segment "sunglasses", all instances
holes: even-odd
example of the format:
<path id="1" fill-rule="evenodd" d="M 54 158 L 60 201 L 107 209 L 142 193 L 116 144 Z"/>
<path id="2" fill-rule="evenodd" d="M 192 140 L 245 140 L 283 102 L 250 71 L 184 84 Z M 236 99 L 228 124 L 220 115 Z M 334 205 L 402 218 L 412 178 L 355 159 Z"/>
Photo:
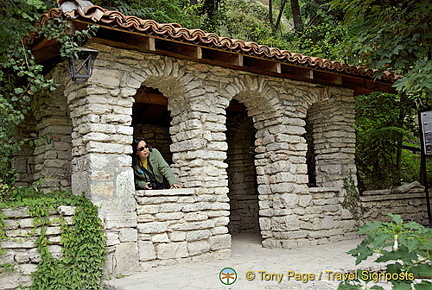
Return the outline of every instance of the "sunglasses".
<path id="1" fill-rule="evenodd" d="M 146 145 L 137 149 L 141 152 L 145 149 L 148 149 L 149 147 L 150 146 Z"/>

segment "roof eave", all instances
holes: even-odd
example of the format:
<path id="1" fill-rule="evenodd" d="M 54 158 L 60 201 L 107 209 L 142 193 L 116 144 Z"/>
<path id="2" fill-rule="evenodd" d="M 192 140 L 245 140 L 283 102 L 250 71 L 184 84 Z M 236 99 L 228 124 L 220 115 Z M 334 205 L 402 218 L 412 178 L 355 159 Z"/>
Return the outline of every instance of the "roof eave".
<path id="1" fill-rule="evenodd" d="M 363 94 L 378 91 L 394 93 L 393 80 L 391 76 L 386 80 L 379 80 L 373 79 L 370 69 L 363 69 L 316 58 L 304 57 L 300 55 L 291 58 L 270 54 L 266 51 L 265 55 L 257 55 L 256 51 L 251 49 L 245 50 L 244 48 L 230 49 L 220 45 L 213 45 L 209 40 L 205 42 L 182 37 L 172 37 L 170 33 L 165 33 L 148 29 L 140 31 L 129 27 L 107 24 L 100 21 L 96 23 L 87 19 L 69 18 L 74 29 L 79 30 L 85 29 L 90 25 L 98 25 L 99 29 L 96 36 L 90 41 L 117 47 L 170 56 L 178 58 L 261 74 L 290 79 L 333 86 L 347 87 L 354 90 L 355 95 Z M 58 57 L 59 45 L 55 40 L 43 39 L 34 44 L 33 51 L 37 62 L 45 62 Z M 59 12 L 50 12 L 53 17 L 59 17 Z M 243 43 L 247 45 L 251 43 Z"/>

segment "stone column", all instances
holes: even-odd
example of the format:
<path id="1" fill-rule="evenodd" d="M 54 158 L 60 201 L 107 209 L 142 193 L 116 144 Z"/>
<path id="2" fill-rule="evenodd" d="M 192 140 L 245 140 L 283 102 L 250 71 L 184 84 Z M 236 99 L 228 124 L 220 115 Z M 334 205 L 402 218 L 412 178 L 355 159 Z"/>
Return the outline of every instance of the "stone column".
<path id="1" fill-rule="evenodd" d="M 70 189 L 71 184 L 70 180 L 71 164 L 71 122 L 65 96 L 62 87 L 53 92 L 46 92 L 35 98 L 32 105 L 34 109 L 37 123 L 36 127 L 39 139 L 37 140 L 34 152 L 35 158 L 35 172 L 34 176 L 35 180 L 43 178 L 43 182 L 40 187 L 45 191 L 64 190 Z"/>
<path id="2" fill-rule="evenodd" d="M 171 148 L 174 164 L 173 169 L 187 188 L 196 188 L 202 202 L 199 209 L 205 212 L 212 227 L 211 235 L 208 240 L 210 251 L 219 251 L 220 255 L 230 255 L 231 237 L 228 233 L 229 212 L 228 185 L 228 179 L 226 171 L 227 165 L 224 161 L 227 157 L 227 146 L 225 133 L 226 127 L 225 107 L 229 104 L 227 100 L 218 96 L 212 87 L 191 81 L 187 90 L 187 97 L 190 102 L 187 107 L 183 106 L 181 111 L 174 102 L 170 104 L 173 117 L 170 130 L 173 141 Z"/>
<path id="3" fill-rule="evenodd" d="M 134 192 L 133 172 L 131 166 L 131 147 L 133 131 L 131 124 L 133 97 L 123 95 L 120 87 L 120 81 L 123 71 L 119 69 L 111 69 L 109 62 L 105 61 L 107 57 L 102 54 L 96 63 L 92 77 L 87 84 L 81 85 L 69 82 L 65 92 L 67 96 L 73 125 L 72 172 L 72 189 L 74 194 L 86 194 L 99 209 L 99 215 L 104 224 L 107 238 L 108 253 L 107 270 L 108 274 L 124 273 L 130 271 L 136 271 L 138 264 L 136 203 L 133 196 Z"/>
<path id="4" fill-rule="evenodd" d="M 299 204 L 303 195 L 309 194 L 306 184 L 307 180 L 305 157 L 307 147 L 303 138 L 304 129 L 300 118 L 278 117 L 262 123 L 267 125 L 258 131 L 256 143 L 257 147 L 257 152 L 256 159 L 258 188 L 260 195 L 260 225 L 263 238 L 263 246 L 272 248 L 277 247 L 285 247 L 283 241 L 291 239 L 298 234 L 300 227 L 300 220 L 298 215 L 301 215 Z"/>

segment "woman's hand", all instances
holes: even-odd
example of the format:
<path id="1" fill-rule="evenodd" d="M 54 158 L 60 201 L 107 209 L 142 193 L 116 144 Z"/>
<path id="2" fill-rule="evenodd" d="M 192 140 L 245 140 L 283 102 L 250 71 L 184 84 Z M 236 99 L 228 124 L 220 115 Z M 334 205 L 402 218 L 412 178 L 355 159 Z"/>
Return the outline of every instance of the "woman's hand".
<path id="1" fill-rule="evenodd" d="M 179 189 L 183 187 L 182 185 L 177 183 L 173 183 L 170 187 L 172 190 L 174 188 Z"/>
<path id="2" fill-rule="evenodd" d="M 151 190 L 152 188 L 153 187 L 149 187 L 150 183 L 151 182 L 147 182 L 145 186 L 146 191 L 147 190 Z"/>

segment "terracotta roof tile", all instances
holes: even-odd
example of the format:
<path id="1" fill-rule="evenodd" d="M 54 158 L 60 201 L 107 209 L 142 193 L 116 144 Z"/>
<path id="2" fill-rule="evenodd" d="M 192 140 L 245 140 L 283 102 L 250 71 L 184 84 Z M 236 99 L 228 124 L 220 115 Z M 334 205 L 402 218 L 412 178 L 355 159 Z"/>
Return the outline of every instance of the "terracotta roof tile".
<path id="1" fill-rule="evenodd" d="M 311 57 L 296 53 L 251 42 L 220 36 L 214 33 L 207 33 L 199 29 L 191 29 L 185 28 L 177 23 L 159 23 L 153 20 L 144 20 L 135 16 L 127 16 L 118 11 L 110 11 L 99 6 L 93 5 L 83 10 L 77 9 L 72 13 L 68 13 L 68 17 L 103 25 L 128 31 L 132 31 L 198 45 L 202 46 L 206 46 L 219 49 L 282 62 L 295 65 L 322 70 L 340 73 L 348 75 L 374 78 L 374 70 L 364 67 L 353 66 L 346 64 L 316 57 Z M 38 21 L 37 26 L 44 25 L 49 19 L 63 17 L 62 11 L 57 8 L 53 8 L 49 12 L 42 15 Z M 380 80 L 392 82 L 400 77 L 390 73 L 385 73 Z M 33 44 L 36 40 L 36 34 L 32 34 L 26 40 L 26 44 Z"/>

